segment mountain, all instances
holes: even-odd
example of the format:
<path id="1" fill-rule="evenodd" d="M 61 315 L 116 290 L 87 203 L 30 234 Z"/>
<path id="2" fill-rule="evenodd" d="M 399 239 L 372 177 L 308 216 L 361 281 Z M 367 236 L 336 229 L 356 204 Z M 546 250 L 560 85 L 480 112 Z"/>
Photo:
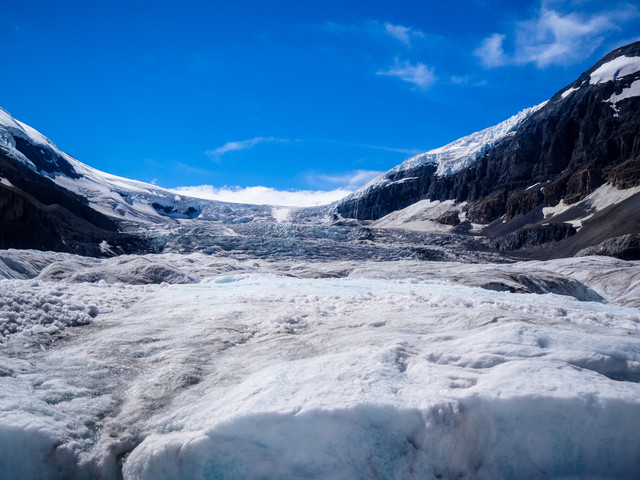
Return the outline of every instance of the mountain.
<path id="1" fill-rule="evenodd" d="M 441 228 L 444 223 L 450 231 L 471 231 L 493 238 L 495 248 L 511 250 L 518 249 L 535 256 L 564 256 L 590 252 L 601 252 L 629 258 L 640 258 L 640 121 L 640 41 L 611 52 L 571 84 L 561 90 L 548 101 L 524 111 L 504 122 L 435 150 L 414 157 L 374 180 L 336 205 L 333 217 L 340 221 L 349 218 L 374 221 L 373 226 L 427 228 Z"/>
<path id="2" fill-rule="evenodd" d="M 615 50 L 546 102 L 524 110 L 497 125 L 462 138 L 440 148 L 412 157 L 331 207 L 308 209 L 287 209 L 266 205 L 242 205 L 192 198 L 157 186 L 111 175 L 92 168 L 58 149 L 49 139 L 0 108 L 0 248 L 31 248 L 100 256 L 134 252 L 238 250 L 293 255 L 305 250 L 320 258 L 342 251 L 342 255 L 372 255 L 381 258 L 409 257 L 448 259 L 459 256 L 445 249 L 481 252 L 469 259 L 502 257 L 551 258 L 601 253 L 627 259 L 640 259 L 640 42 Z"/>
<path id="3" fill-rule="evenodd" d="M 50 179 L 59 186 L 85 198 L 91 208 L 115 221 L 119 221 L 152 224 L 162 223 L 169 219 L 184 219 L 205 218 L 209 220 L 219 218 L 221 209 L 226 219 L 232 220 L 239 216 L 246 216 L 247 211 L 258 217 L 271 216 L 271 209 L 244 205 L 233 208 L 233 204 L 204 200 L 177 194 L 169 190 L 146 183 L 115 176 L 95 169 L 79 161 L 62 151 L 50 140 L 34 129 L 15 119 L 6 111 L 0 108 L 0 152 L 11 159 L 13 164 L 21 164 L 32 171 Z"/>
<path id="4" fill-rule="evenodd" d="M 144 227 L 161 225 L 175 226 L 180 220 L 201 219 L 212 222 L 245 223 L 256 221 L 276 222 L 274 207 L 266 206 L 231 204 L 183 196 L 156 186 L 107 174 L 82 163 L 59 149 L 53 142 L 31 127 L 15 119 L 6 110 L 0 109 L 0 248 L 28 248 L 59 251 L 95 256 L 154 251 Z"/>
<path id="5" fill-rule="evenodd" d="M 434 235 L 400 231 L 372 231 L 358 227 L 330 225 L 328 206 L 301 209 L 268 205 L 245 205 L 193 198 L 152 185 L 107 174 L 82 163 L 59 149 L 49 139 L 0 109 L 0 248 L 52 250 L 91 256 L 111 256 L 124 253 L 219 253 L 238 258 L 312 258 L 317 260 L 358 259 L 396 260 L 410 258 L 477 261 L 499 261 L 503 256 L 479 247 L 475 238 L 452 235 Z"/>

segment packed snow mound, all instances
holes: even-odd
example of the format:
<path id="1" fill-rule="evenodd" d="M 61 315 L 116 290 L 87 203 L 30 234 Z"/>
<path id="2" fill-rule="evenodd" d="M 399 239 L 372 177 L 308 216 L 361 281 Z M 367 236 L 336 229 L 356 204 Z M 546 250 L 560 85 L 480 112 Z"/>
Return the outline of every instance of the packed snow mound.
<path id="1" fill-rule="evenodd" d="M 30 279 L 34 278 L 46 267 L 56 261 L 70 263 L 76 262 L 80 265 L 86 265 L 96 260 L 86 257 L 82 257 L 66 253 L 52 252 L 44 252 L 33 250 L 23 250 L 9 249 L 7 250 L 0 250 L 0 279 Z"/>
<path id="2" fill-rule="evenodd" d="M 0 343 L 5 338 L 13 334 L 20 333 L 29 336 L 43 333 L 50 334 L 58 333 L 67 328 L 89 324 L 99 313 L 99 308 L 90 301 L 85 304 L 85 298 L 71 294 L 66 287 L 58 287 L 47 290 L 41 295 L 34 295 L 33 287 L 37 286 L 37 282 L 29 284 L 10 284 L 0 281 Z"/>
<path id="3" fill-rule="evenodd" d="M 173 266 L 144 257 L 134 256 L 123 256 L 102 263 L 89 265 L 80 269 L 63 262 L 57 262 L 46 267 L 37 278 L 41 280 L 51 280 L 58 281 L 65 280 L 72 283 L 96 283 L 100 282 L 113 283 L 119 282 L 134 285 L 159 284 L 163 283 L 172 284 L 194 283 L 194 279 Z"/>
<path id="4" fill-rule="evenodd" d="M 615 304 L 617 299 L 638 294 L 640 263 L 596 257 L 503 265 L 469 265 L 417 262 L 271 262 L 202 255 L 133 257 L 123 265 L 151 260 L 165 263 L 200 282 L 183 284 L 75 283 L 69 274 L 42 279 L 1 279 L 2 297 L 24 325 L 0 341 L 0 478 L 49 478 L 160 479 L 257 478 L 421 478 L 636 478 L 640 473 L 640 310 Z M 552 279 L 574 279 L 603 297 L 599 302 L 551 293 L 518 294 L 506 289 L 485 288 L 488 280 L 548 289 Z M 36 253 L 2 252 L 19 271 L 65 263 L 72 270 L 113 268 L 112 259 L 85 263 L 72 255 L 35 261 Z M 52 317 L 44 317 L 45 303 Z"/>
<path id="5" fill-rule="evenodd" d="M 589 257 L 550 261 L 509 264 L 442 262 L 429 262 L 427 269 L 424 262 L 408 260 L 383 262 L 390 271 L 381 270 L 378 262 L 346 261 L 317 262 L 300 264 L 296 262 L 249 259 L 240 260 L 225 256 L 214 256 L 197 253 L 187 255 L 173 254 L 126 255 L 103 259 L 98 259 L 61 253 L 14 250 L 0 251 L 0 278 L 8 279 L 39 280 L 45 282 L 145 285 L 160 284 L 181 284 L 206 282 L 215 277 L 216 282 L 223 283 L 234 276 L 263 272 L 303 279 L 324 278 L 373 278 L 382 280 L 386 278 L 407 279 L 420 278 L 434 281 L 447 282 L 496 291 L 526 294 L 551 294 L 568 296 L 580 301 L 597 302 L 640 308 L 640 263 L 623 261 L 607 257 Z"/>
<path id="6" fill-rule="evenodd" d="M 592 256 L 567 259 L 562 259 L 545 262 L 527 262 L 525 268 L 535 269 L 540 268 L 549 269 L 558 275 L 567 276 L 587 285 L 601 296 L 616 305 L 640 309 L 640 261 L 630 262 L 599 256 Z"/>
<path id="7" fill-rule="evenodd" d="M 195 478 L 203 479 L 214 478 L 244 479 L 249 478 L 388 479 L 459 478 L 500 479 L 514 478 L 569 477 L 577 472 L 589 476 L 625 475 L 639 465 L 630 448 L 617 451 L 618 443 L 608 444 L 605 439 L 589 436 L 587 432 L 615 430 L 634 445 L 632 430 L 623 420 L 638 411 L 623 402 L 606 400 L 594 410 L 585 402 L 543 396 L 504 399 L 482 398 L 467 402 L 450 400 L 422 409 L 402 409 L 372 404 L 345 409 L 307 411 L 302 413 L 254 414 L 186 438 L 178 434 L 157 438 L 149 438 L 133 451 L 125 466 L 124 477 L 144 479 Z M 580 431 L 593 440 L 575 444 L 573 435 Z M 522 376 L 530 372 L 523 368 L 503 373 Z M 527 431 L 521 438 L 507 432 Z M 631 424 L 638 427 L 640 423 L 634 419 Z M 603 466 L 604 461 L 615 468 Z M 574 463 L 575 456 L 583 460 Z"/>

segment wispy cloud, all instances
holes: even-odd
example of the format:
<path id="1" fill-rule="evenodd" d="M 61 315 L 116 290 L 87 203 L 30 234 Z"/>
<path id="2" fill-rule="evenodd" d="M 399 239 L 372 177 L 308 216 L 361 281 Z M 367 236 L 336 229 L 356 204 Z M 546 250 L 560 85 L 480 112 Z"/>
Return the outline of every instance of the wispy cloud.
<path id="1" fill-rule="evenodd" d="M 378 145 L 366 144 L 361 143 L 340 141 L 336 140 L 321 139 L 309 140 L 314 141 L 333 144 L 355 147 L 386 151 L 405 154 L 406 155 L 414 155 L 425 152 L 421 149 L 412 149 L 392 147 Z"/>
<path id="2" fill-rule="evenodd" d="M 580 60 L 594 51 L 602 42 L 606 34 L 618 30 L 620 24 L 638 15 L 637 7 L 627 6 L 620 9 L 589 15 L 570 13 L 565 15 L 553 10 L 542 8 L 538 17 L 530 21 L 521 23 L 517 31 L 515 60 L 519 63 L 535 63 L 539 68 L 554 64 L 565 64 Z"/>
<path id="3" fill-rule="evenodd" d="M 463 85 L 471 83 L 473 80 L 473 76 L 468 74 L 464 75 L 451 75 L 449 80 L 452 84 L 457 85 Z"/>
<path id="4" fill-rule="evenodd" d="M 208 176 L 213 174 L 214 171 L 201 168 L 195 167 L 182 162 L 178 162 L 174 164 L 174 169 L 182 173 L 186 173 L 194 175 L 198 175 L 202 176 L 203 175 Z"/>
<path id="5" fill-rule="evenodd" d="M 273 188 L 261 186 L 245 187 L 223 187 L 219 188 L 208 185 L 180 187 L 172 189 L 173 193 L 205 199 L 236 203 L 263 205 L 286 206 L 299 207 L 324 205 L 329 204 L 342 198 L 351 193 L 351 189 L 338 188 L 330 191 L 316 190 L 278 190 Z"/>
<path id="6" fill-rule="evenodd" d="M 373 20 L 349 24 L 327 22 L 324 26 L 327 31 L 336 34 L 349 34 L 361 36 L 367 36 L 371 38 L 386 39 L 390 37 L 398 40 L 406 46 L 410 48 L 413 40 L 428 37 L 425 33 L 414 27 L 395 24 Z"/>
<path id="7" fill-rule="evenodd" d="M 494 34 L 484 40 L 480 46 L 474 52 L 475 55 L 480 58 L 482 65 L 488 68 L 492 68 L 504 65 L 506 62 L 506 57 L 503 48 L 503 42 L 506 36 L 503 34 Z"/>
<path id="8" fill-rule="evenodd" d="M 223 155 L 229 152 L 249 149 L 259 144 L 263 143 L 282 142 L 286 143 L 290 140 L 271 137 L 256 137 L 248 140 L 226 142 L 223 146 L 222 146 L 212 150 L 208 150 L 204 153 L 215 161 L 219 161 Z"/>
<path id="9" fill-rule="evenodd" d="M 639 16 L 638 8 L 631 5 L 624 5 L 615 9 L 593 13 L 562 12 L 558 9 L 549 6 L 563 2 L 544 2 L 535 17 L 529 20 L 516 23 L 511 44 L 513 48 L 512 53 L 506 54 L 504 47 L 505 41 L 509 39 L 506 34 L 494 34 L 484 40 L 474 53 L 485 67 L 494 68 L 509 64 L 516 65 L 534 64 L 541 69 L 552 65 L 565 65 L 578 62 L 593 53 L 610 34 L 620 30 L 620 25 Z"/>
<path id="10" fill-rule="evenodd" d="M 412 84 L 419 89 L 428 89 L 437 79 L 433 69 L 418 61 L 415 65 L 407 61 L 399 62 L 396 59 L 396 63 L 391 69 L 384 71 L 380 71 L 375 74 L 379 75 L 383 75 L 396 77 L 404 81 Z"/>
<path id="11" fill-rule="evenodd" d="M 396 25 L 389 23 L 384 23 L 384 29 L 385 33 L 395 38 L 404 44 L 408 47 L 411 47 L 411 40 L 414 38 L 421 38 L 425 37 L 425 34 L 419 30 L 413 28 L 400 25 Z"/>

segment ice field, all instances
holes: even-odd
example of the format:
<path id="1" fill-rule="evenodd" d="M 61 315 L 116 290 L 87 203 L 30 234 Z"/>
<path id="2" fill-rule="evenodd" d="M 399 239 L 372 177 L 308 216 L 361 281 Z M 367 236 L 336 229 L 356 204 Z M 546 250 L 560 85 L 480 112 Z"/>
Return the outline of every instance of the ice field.
<path id="1" fill-rule="evenodd" d="M 598 257 L 509 264 L 470 264 L 408 261 L 368 262 L 303 262 L 233 259 L 227 256 L 172 254 L 91 259 L 64 254 L 9 250 L 0 256 L 0 345 L 0 478 L 210 479 L 289 478 L 373 479 L 638 478 L 640 467 L 640 263 Z"/>

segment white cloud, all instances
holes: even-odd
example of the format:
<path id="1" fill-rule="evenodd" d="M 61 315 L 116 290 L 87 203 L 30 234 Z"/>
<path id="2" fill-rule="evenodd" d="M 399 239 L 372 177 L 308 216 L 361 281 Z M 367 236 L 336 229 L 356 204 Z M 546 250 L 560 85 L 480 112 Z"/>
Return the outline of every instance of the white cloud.
<path id="1" fill-rule="evenodd" d="M 333 175 L 321 174 L 308 174 L 309 181 L 319 181 L 325 183 L 344 186 L 343 189 L 348 190 L 353 190 L 363 185 L 384 172 L 375 170 L 356 170 L 356 171 L 340 174 Z"/>
<path id="2" fill-rule="evenodd" d="M 396 77 L 404 81 L 412 84 L 421 89 L 425 89 L 432 85 L 437 79 L 432 68 L 427 67 L 426 65 L 420 62 L 414 65 L 407 61 L 400 63 L 396 59 L 396 64 L 390 70 L 377 72 L 376 74 Z"/>
<path id="3" fill-rule="evenodd" d="M 474 52 L 475 55 L 480 58 L 483 65 L 488 68 L 493 68 L 506 64 L 506 59 L 503 47 L 503 42 L 506 36 L 502 34 L 494 34 L 484 40 L 480 46 Z"/>
<path id="4" fill-rule="evenodd" d="M 284 142 L 288 142 L 288 140 L 271 137 L 255 137 L 247 140 L 227 142 L 224 145 L 213 150 L 207 150 L 205 154 L 218 162 L 221 156 L 229 152 L 243 150 L 251 148 L 261 143 Z"/>
<path id="5" fill-rule="evenodd" d="M 544 67 L 554 64 L 565 64 L 577 61 L 592 53 L 603 41 L 602 35 L 618 28 L 614 18 L 618 14 L 614 12 L 602 13 L 588 17 L 574 13 L 563 15 L 555 11 L 543 8 L 537 18 L 519 24 L 516 39 L 515 61 L 521 64 L 534 63 L 539 67 Z"/>
<path id="6" fill-rule="evenodd" d="M 424 38 L 428 35 L 418 29 L 401 25 L 396 25 L 389 22 L 382 22 L 375 20 L 369 20 L 369 21 L 347 24 L 331 22 L 327 22 L 323 27 L 328 31 L 334 34 L 348 34 L 360 36 L 367 36 L 371 38 L 387 38 L 390 36 L 401 42 L 410 48 L 412 45 L 412 39 Z"/>
<path id="7" fill-rule="evenodd" d="M 506 54 L 503 47 L 507 35 L 501 34 L 494 34 L 484 40 L 474 54 L 479 57 L 483 65 L 488 68 L 493 68 L 508 64 L 521 65 L 533 63 L 541 69 L 553 65 L 566 65 L 580 61 L 594 52 L 607 36 L 620 30 L 620 25 L 638 16 L 638 8 L 628 5 L 612 10 L 589 14 L 572 12 L 565 13 L 549 7 L 550 2 L 544 2 L 535 17 L 529 20 L 516 23 L 514 33 L 513 50 L 511 54 Z"/>
<path id="8" fill-rule="evenodd" d="M 385 23 L 384 26 L 385 32 L 389 35 L 397 39 L 403 43 L 408 47 L 411 47 L 411 38 L 421 38 L 425 36 L 423 32 L 416 30 L 411 27 L 401 26 L 403 25 L 394 25 L 390 23 Z"/>
<path id="9" fill-rule="evenodd" d="M 402 42 L 408 46 L 410 46 L 410 28 L 400 25 L 394 25 L 389 23 L 385 23 L 385 29 L 386 33 L 394 37 Z"/>
<path id="10" fill-rule="evenodd" d="M 472 80 L 472 76 L 470 75 L 451 75 L 450 78 L 451 83 L 458 85 L 468 84 Z"/>
<path id="11" fill-rule="evenodd" d="M 218 188 L 210 185 L 176 187 L 170 191 L 178 194 L 205 199 L 236 203 L 300 207 L 325 205 L 341 199 L 383 172 L 371 170 L 357 170 L 350 172 L 333 175 L 309 173 L 305 176 L 310 184 L 321 184 L 336 185 L 337 187 L 330 190 L 278 190 L 270 187 L 258 186 L 249 187 L 227 186 Z"/>
<path id="12" fill-rule="evenodd" d="M 235 203 L 255 204 L 260 205 L 293 206 L 298 207 L 326 205 L 338 200 L 351 193 L 351 189 L 340 188 L 329 191 L 300 190 L 294 191 L 285 191 L 263 186 L 245 187 L 226 187 L 217 188 L 210 185 L 179 187 L 170 190 L 175 193 L 198 198 Z"/>

